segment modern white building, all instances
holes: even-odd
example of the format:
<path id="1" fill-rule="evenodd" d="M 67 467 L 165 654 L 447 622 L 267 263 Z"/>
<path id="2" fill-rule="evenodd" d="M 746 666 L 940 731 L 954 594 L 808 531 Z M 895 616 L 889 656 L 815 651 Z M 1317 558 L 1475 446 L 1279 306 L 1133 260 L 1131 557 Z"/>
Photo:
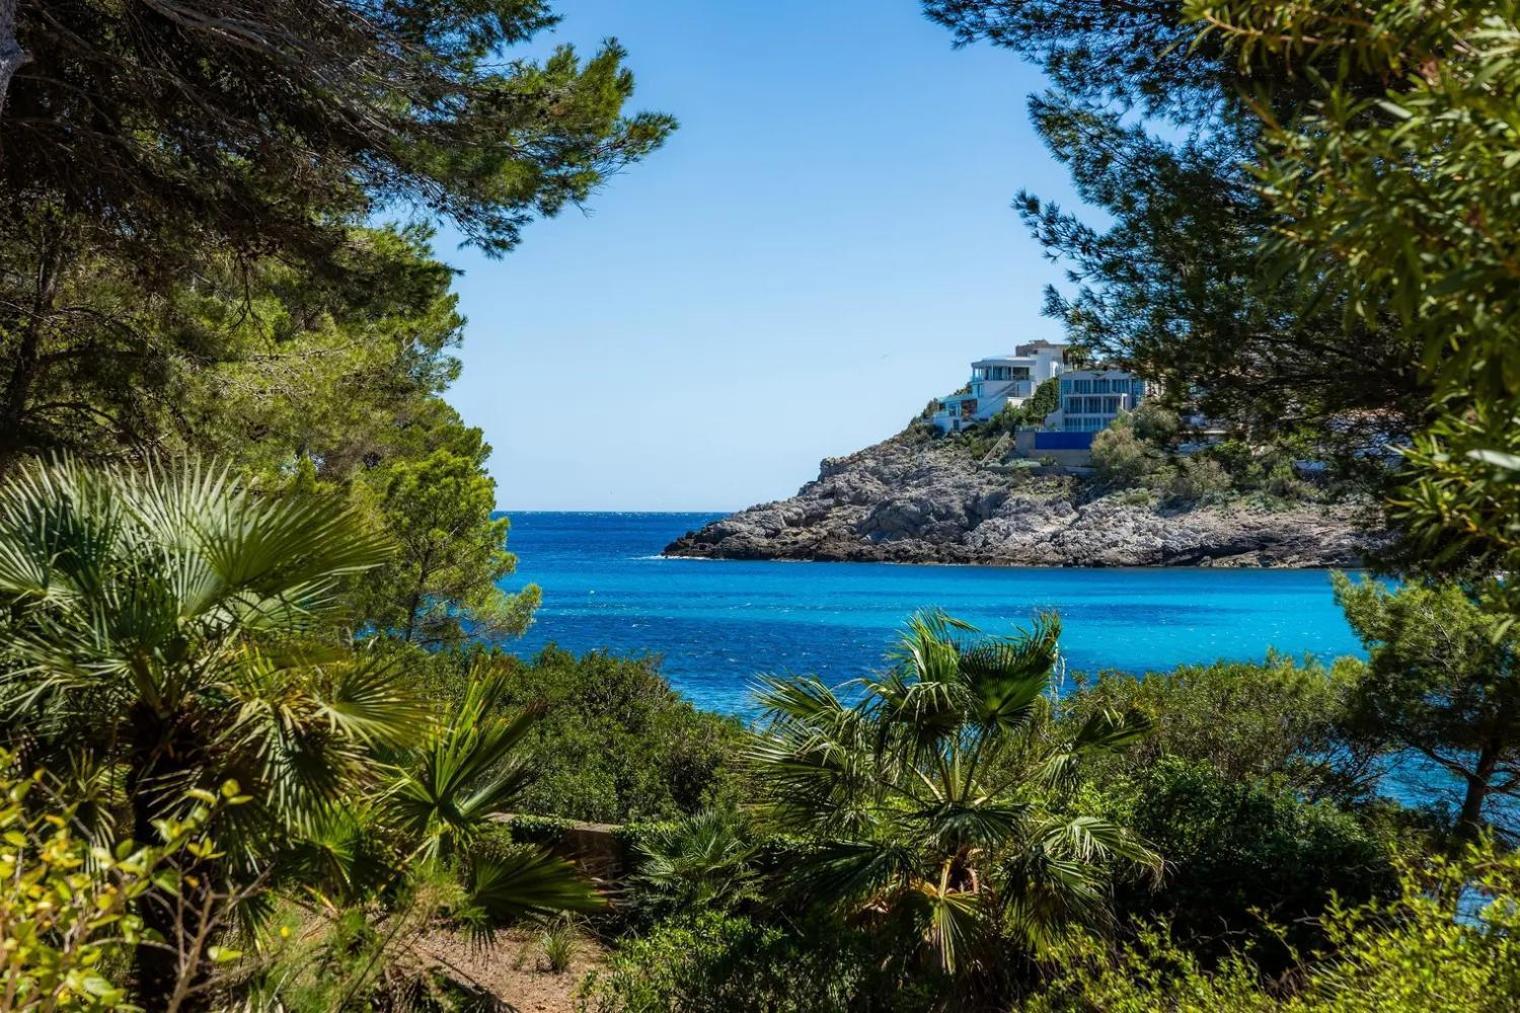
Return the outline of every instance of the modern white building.
<path id="1" fill-rule="evenodd" d="M 963 390 L 940 399 L 931 421 L 943 432 L 957 431 L 974 423 L 987 421 L 1008 406 L 1018 406 L 1031 396 L 1041 383 L 1062 373 L 1066 345 L 1040 340 L 1017 346 L 1012 355 L 991 357 L 973 362 L 971 379 Z"/>
<path id="2" fill-rule="evenodd" d="M 1143 400 L 1154 393 L 1154 385 L 1123 369 L 1079 369 L 1062 372 L 1060 382 L 1060 407 L 1045 418 L 1044 428 L 1048 431 L 1087 433 L 1095 433 L 1107 428 L 1121 413 L 1133 411 Z"/>

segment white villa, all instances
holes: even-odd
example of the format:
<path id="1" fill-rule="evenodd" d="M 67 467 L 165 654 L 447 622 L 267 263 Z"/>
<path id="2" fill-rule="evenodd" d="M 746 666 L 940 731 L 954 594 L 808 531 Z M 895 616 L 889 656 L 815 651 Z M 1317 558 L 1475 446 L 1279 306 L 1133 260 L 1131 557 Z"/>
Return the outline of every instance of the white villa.
<path id="1" fill-rule="evenodd" d="M 977 422 L 987 421 L 1008 405 L 1017 406 L 1030 397 L 1041 383 L 1063 372 L 1066 345 L 1040 340 L 1017 346 L 1013 355 L 991 357 L 973 362 L 971 379 L 964 391 L 941 398 L 931 421 L 943 432 L 952 432 Z"/>
<path id="2" fill-rule="evenodd" d="M 1060 383 L 1060 408 L 1045 418 L 1044 427 L 1047 431 L 1087 433 L 1095 433 L 1107 428 L 1119 414 L 1132 411 L 1153 391 L 1153 385 L 1122 369 L 1081 369 L 1062 372 Z"/>

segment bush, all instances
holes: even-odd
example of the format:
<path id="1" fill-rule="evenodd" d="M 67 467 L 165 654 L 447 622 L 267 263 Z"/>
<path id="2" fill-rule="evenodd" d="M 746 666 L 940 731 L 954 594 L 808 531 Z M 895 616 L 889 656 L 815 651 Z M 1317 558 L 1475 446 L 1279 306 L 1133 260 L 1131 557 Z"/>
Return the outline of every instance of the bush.
<path id="1" fill-rule="evenodd" d="M 861 1008 L 859 999 L 873 978 L 870 966 L 856 936 L 842 926 L 817 939 L 803 938 L 740 916 L 713 911 L 659 925 L 649 935 L 625 942 L 605 968 L 589 977 L 583 990 L 582 1009 L 599 1013 L 667 1013 L 671 1011 L 722 1010 L 731 1013 L 840 1013 Z"/>
<path id="2" fill-rule="evenodd" d="M 1400 897 L 1390 902 L 1330 910 L 1318 923 L 1319 934 L 1331 942 L 1330 954 L 1308 961 L 1301 957 L 1291 973 L 1267 983 L 1247 954 L 1234 953 L 1211 971 L 1175 943 L 1164 927 L 1143 932 L 1137 941 L 1113 953 L 1091 939 L 1069 945 L 1053 982 L 1024 1008 L 1035 1013 L 1102 1011 L 1108 1013 L 1275 1011 L 1290 1013 L 1499 1013 L 1520 1008 L 1520 855 L 1473 850 L 1458 864 L 1434 860 L 1401 876 Z"/>
<path id="3" fill-rule="evenodd" d="M 649 830 L 631 848 L 637 867 L 630 879 L 630 905 L 650 921 L 682 913 L 690 915 L 709 910 L 731 911 L 760 897 L 757 863 L 759 848 L 753 828 L 741 824 L 733 814 L 709 812 Z"/>
<path id="4" fill-rule="evenodd" d="M 1193 503 L 1229 492 L 1233 485 L 1229 475 L 1217 461 L 1204 457 L 1190 457 L 1181 459 L 1167 486 L 1168 497 L 1178 502 Z"/>
<path id="5" fill-rule="evenodd" d="M 1315 919 L 1337 899 L 1351 904 L 1392 897 L 1397 881 L 1389 853 L 1354 817 L 1325 802 L 1307 803 L 1275 781 L 1223 779 L 1212 765 L 1167 757 L 1135 780 L 1126 820 L 1167 858 L 1168 870 L 1158 891 L 1135 885 L 1120 886 L 1118 909 L 1131 915 L 1166 917 L 1184 943 L 1217 957 L 1251 939 L 1258 962 L 1273 974 L 1285 969 L 1293 954 L 1282 943 L 1302 949 L 1326 942 Z M 1281 936 L 1263 925 L 1262 918 L 1285 927 Z"/>
<path id="6" fill-rule="evenodd" d="M 509 657 L 504 708 L 541 707 L 546 712 L 525 739 L 524 749 L 537 775 L 520 802 L 523 811 L 572 819 L 605 822 L 666 819 L 691 814 L 738 796 L 735 761 L 743 729 L 737 720 L 698 710 L 669 688 L 652 659 L 616 657 L 600 651 L 576 656 L 550 645 L 529 662 Z M 485 649 L 439 654 L 421 662 L 441 694 L 454 692 L 472 657 Z"/>
<path id="7" fill-rule="evenodd" d="M 1094 437 L 1091 447 L 1090 462 L 1098 479 L 1106 485 L 1117 488 L 1131 488 L 1139 484 L 1165 465 L 1156 451 L 1137 437 L 1132 426 L 1122 418 Z"/>
<path id="8" fill-rule="evenodd" d="M 1166 755 L 1210 763 L 1223 779 L 1234 781 L 1279 776 L 1294 790 L 1312 798 L 1329 798 L 1343 804 L 1363 800 L 1375 786 L 1378 747 L 1344 739 L 1339 722 L 1363 669 L 1362 663 L 1346 658 L 1327 668 L 1316 662 L 1302 662 L 1272 654 L 1264 662 L 1218 662 L 1208 665 L 1188 665 L 1138 678 L 1124 673 L 1101 674 L 1095 681 L 1081 682 L 1068 699 L 1068 709 L 1078 721 L 1102 709 L 1143 714 L 1154 725 L 1154 733 L 1108 767 L 1111 774 L 1141 771 Z"/>
<path id="9" fill-rule="evenodd" d="M 1181 431 L 1181 420 L 1176 413 L 1154 401 L 1146 401 L 1136 408 L 1130 417 L 1131 424 L 1136 436 L 1144 442 L 1159 449 L 1168 449 Z"/>

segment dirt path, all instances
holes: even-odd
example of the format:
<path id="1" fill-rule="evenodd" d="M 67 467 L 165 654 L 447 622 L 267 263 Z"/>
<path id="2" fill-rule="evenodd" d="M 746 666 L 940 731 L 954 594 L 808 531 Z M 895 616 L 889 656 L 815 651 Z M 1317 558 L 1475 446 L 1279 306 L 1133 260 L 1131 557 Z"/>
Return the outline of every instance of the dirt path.
<path id="1" fill-rule="evenodd" d="M 444 965 L 463 973 L 520 1013 L 574 1013 L 576 989 L 588 972 L 601 966 L 606 958 L 606 950 L 596 939 L 583 934 L 577 935 L 568 967 L 560 972 L 550 971 L 540 945 L 541 932 L 530 927 L 502 932 L 492 944 L 479 947 L 460 934 L 436 930 L 424 938 L 423 947 Z"/>

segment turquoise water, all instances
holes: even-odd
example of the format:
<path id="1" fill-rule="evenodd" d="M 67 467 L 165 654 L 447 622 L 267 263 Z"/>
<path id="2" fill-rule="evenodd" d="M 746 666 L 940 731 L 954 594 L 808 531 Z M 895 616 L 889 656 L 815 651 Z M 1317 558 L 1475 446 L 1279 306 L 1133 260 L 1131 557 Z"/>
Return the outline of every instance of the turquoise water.
<path id="1" fill-rule="evenodd" d="M 1362 652 L 1332 599 L 1325 571 L 1171 569 L 1044 569 L 661 559 L 657 554 L 671 539 L 716 517 L 708 513 L 513 513 L 510 546 L 519 557 L 519 571 L 503 583 L 511 589 L 531 581 L 544 588 L 544 605 L 531 632 L 508 648 L 527 655 L 551 641 L 576 652 L 602 647 L 619 653 L 660 655 L 663 672 L 674 687 L 703 708 L 743 713 L 748 685 L 755 673 L 816 673 L 832 681 L 851 678 L 876 668 L 897 627 L 913 610 L 936 606 L 994 632 L 1005 632 L 1044 609 L 1060 613 L 1064 624 L 1063 646 L 1069 669 L 1145 671 L 1222 658 L 1255 660 L 1270 648 L 1325 658 Z"/>

